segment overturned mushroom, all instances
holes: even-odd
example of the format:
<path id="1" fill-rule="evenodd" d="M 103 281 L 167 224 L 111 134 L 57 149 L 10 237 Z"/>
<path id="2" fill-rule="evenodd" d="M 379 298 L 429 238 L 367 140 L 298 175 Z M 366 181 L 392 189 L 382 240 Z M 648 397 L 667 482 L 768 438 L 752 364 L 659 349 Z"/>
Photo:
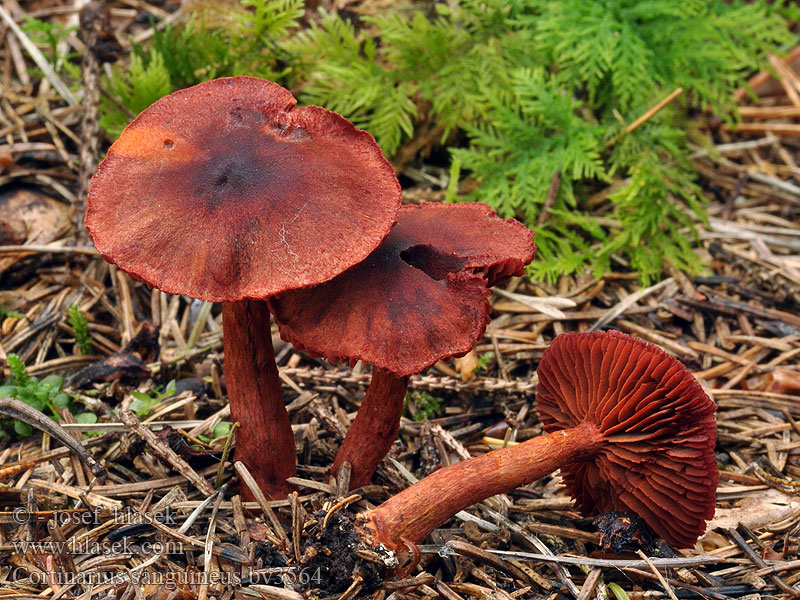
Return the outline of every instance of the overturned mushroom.
<path id="1" fill-rule="evenodd" d="M 718 475 L 714 453 L 716 433 L 715 406 L 692 375 L 680 362 L 653 345 L 617 332 L 560 335 L 555 339 L 539 365 L 538 407 L 546 433 L 515 446 L 489 452 L 438 470 L 361 517 L 361 529 L 368 543 L 395 550 L 407 542 L 418 543 L 455 513 L 487 497 L 525 485 L 561 468 L 567 485 L 582 512 L 593 514 L 615 510 L 636 513 L 660 536 L 677 547 L 691 547 L 705 530 L 705 521 L 713 516 Z"/>
<path id="2" fill-rule="evenodd" d="M 337 114 L 315 106 L 297 108 L 290 92 L 271 82 L 249 76 L 213 80 L 166 96 L 138 115 L 112 146 L 91 182 L 85 223 L 101 255 L 136 278 L 165 292 L 222 303 L 226 378 L 232 418 L 241 423 L 235 450 L 269 497 L 284 497 L 288 489 L 285 479 L 295 473 L 294 439 L 282 398 L 271 338 L 269 312 L 263 300 L 276 293 L 324 282 L 365 258 L 381 241 L 394 223 L 401 196 L 396 176 L 372 137 Z"/>
<path id="3" fill-rule="evenodd" d="M 451 204 L 429 203 L 416 206 L 403 206 L 398 213 L 398 221 L 382 244 L 364 261 L 330 281 L 313 288 L 292 291 L 273 297 L 269 302 L 283 339 L 334 362 L 363 360 L 373 365 L 372 381 L 334 463 L 334 473 L 347 461 L 352 465 L 351 486 L 365 486 L 396 438 L 409 375 L 423 370 L 439 360 L 468 352 L 483 334 L 489 319 L 488 288 L 521 273 L 534 254 L 533 232 L 516 221 L 499 219 L 490 207 L 477 203 Z"/>

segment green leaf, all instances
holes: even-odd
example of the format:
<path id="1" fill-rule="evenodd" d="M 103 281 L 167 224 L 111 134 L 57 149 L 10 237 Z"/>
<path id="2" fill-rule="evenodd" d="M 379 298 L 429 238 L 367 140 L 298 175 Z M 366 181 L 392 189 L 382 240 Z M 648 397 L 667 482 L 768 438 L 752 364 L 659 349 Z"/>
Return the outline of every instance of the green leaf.
<path id="1" fill-rule="evenodd" d="M 610 582 L 607 586 L 608 589 L 613 595 L 616 600 L 631 600 L 627 594 L 623 588 L 614 582 Z"/>
<path id="2" fill-rule="evenodd" d="M 92 424 L 96 423 L 98 419 L 96 414 L 89 412 L 83 412 L 75 415 L 76 422 L 83 424 Z"/>
<path id="3" fill-rule="evenodd" d="M 144 396 L 148 400 L 143 400 L 138 397 L 131 401 L 128 408 L 138 416 L 146 415 L 152 409 L 152 404 L 149 397 Z"/>
<path id="4" fill-rule="evenodd" d="M 225 437 L 229 435 L 231 427 L 231 423 L 227 421 L 220 421 L 214 428 L 212 432 L 212 439 L 216 439 L 220 438 Z"/>
<path id="5" fill-rule="evenodd" d="M 137 400 L 141 402 L 149 405 L 151 403 L 155 400 L 148 395 L 144 393 L 136 391 L 130 391 L 131 395 Z"/>
<path id="6" fill-rule="evenodd" d="M 3 305 L 0 305 L 0 317 L 6 317 L 10 318 L 21 319 L 25 317 L 23 313 L 9 309 Z"/>
<path id="7" fill-rule="evenodd" d="M 14 429 L 17 434 L 21 437 L 26 438 L 31 436 L 33 432 L 33 428 L 27 423 L 15 419 L 14 424 Z"/>
<path id="8" fill-rule="evenodd" d="M 39 386 L 43 387 L 47 387 L 55 393 L 60 392 L 63 386 L 63 377 L 56 375 L 49 375 L 43 379 L 39 382 Z"/>
<path id="9" fill-rule="evenodd" d="M 68 407 L 70 403 L 70 398 L 68 394 L 64 393 L 59 393 L 53 398 L 52 402 L 54 406 L 58 409 L 63 409 Z"/>

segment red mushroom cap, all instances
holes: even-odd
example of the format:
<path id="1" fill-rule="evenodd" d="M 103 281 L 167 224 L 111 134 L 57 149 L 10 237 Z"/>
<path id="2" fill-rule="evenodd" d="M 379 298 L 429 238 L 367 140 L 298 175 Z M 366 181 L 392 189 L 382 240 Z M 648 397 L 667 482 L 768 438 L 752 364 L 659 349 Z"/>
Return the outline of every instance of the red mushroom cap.
<path id="1" fill-rule="evenodd" d="M 365 258 L 389 232 L 401 201 L 401 191 L 393 170 L 372 137 L 337 114 L 315 106 L 298 108 L 291 93 L 273 82 L 250 77 L 216 79 L 163 97 L 140 114 L 114 143 L 91 181 L 85 222 L 101 255 L 137 278 L 164 291 L 212 301 L 234 301 L 246 298 L 263 298 L 284 290 L 311 285 L 327 280 Z"/>
<path id="2" fill-rule="evenodd" d="M 440 359 L 468 352 L 482 335 L 489 320 L 488 286 L 520 274 L 534 255 L 533 233 L 517 221 L 500 219 L 489 206 L 477 203 L 451 204 L 428 203 L 423 205 L 400 207 L 397 223 L 383 242 L 366 260 L 330 281 L 310 289 L 291 291 L 272 298 L 270 305 L 283 338 L 297 347 L 325 357 L 334 362 L 348 360 L 352 363 L 359 359 L 402 376 L 421 371 Z"/>
<path id="3" fill-rule="evenodd" d="M 538 408 L 546 431 L 551 432 L 590 422 L 597 426 L 606 443 L 597 455 L 562 469 L 565 483 L 582 511 L 588 514 L 621 511 L 637 513 L 662 538 L 679 547 L 691 547 L 705 530 L 705 521 L 713 517 L 718 473 L 714 452 L 716 436 L 715 405 L 684 365 L 655 346 L 621 333 L 607 332 L 566 334 L 556 337 L 539 364 Z"/>

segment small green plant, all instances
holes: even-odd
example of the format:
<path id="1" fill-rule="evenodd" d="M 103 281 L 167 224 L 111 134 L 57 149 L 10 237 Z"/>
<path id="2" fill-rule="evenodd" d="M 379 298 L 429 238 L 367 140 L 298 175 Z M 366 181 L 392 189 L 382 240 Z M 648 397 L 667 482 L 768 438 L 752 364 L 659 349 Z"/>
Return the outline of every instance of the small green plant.
<path id="1" fill-rule="evenodd" d="M 444 400 L 440 397 L 434 396 L 428 392 L 417 390 L 409 390 L 406 395 L 405 402 L 405 412 L 410 415 L 417 422 L 433 418 L 439 415 Z"/>
<path id="2" fill-rule="evenodd" d="M 292 72 L 293 56 L 282 47 L 281 42 L 297 27 L 304 13 L 302 0 L 242 0 L 241 10 L 232 13 L 232 25 L 227 29 L 206 27 L 201 18 L 191 20 L 182 27 L 168 27 L 155 33 L 150 47 L 134 46 L 127 69 L 114 68 L 104 85 L 126 110 L 106 98 L 101 98 L 101 112 L 100 125 L 113 137 L 117 138 L 130 119 L 130 114 L 137 114 L 160 98 L 174 91 L 219 77 L 243 75 L 257 76 L 283 83 Z"/>
<path id="3" fill-rule="evenodd" d="M 0 305 L 0 318 L 10 318 L 21 319 L 25 317 L 23 313 L 16 311 L 10 309 L 3 305 Z"/>
<path id="4" fill-rule="evenodd" d="M 153 49 L 146 55 L 132 52 L 127 72 L 118 67 L 112 70 L 113 75 L 107 84 L 109 93 L 119 100 L 119 102 L 133 114 L 140 112 L 161 97 L 173 91 L 169 74 L 164 64 L 163 56 Z M 118 137 L 129 121 L 129 116 L 122 108 L 102 95 L 101 100 L 101 116 L 99 120 L 100 126 L 113 136 Z"/>
<path id="5" fill-rule="evenodd" d="M 489 367 L 495 359 L 495 354 L 492 352 L 483 352 L 478 357 L 478 365 L 475 370 L 475 374 L 480 374 L 486 372 Z"/>
<path id="6" fill-rule="evenodd" d="M 45 46 L 44 54 L 57 73 L 64 73 L 73 81 L 80 82 L 81 78 L 80 64 L 79 60 L 80 56 L 77 52 L 69 52 L 64 55 L 59 55 L 59 46 L 63 40 L 77 31 L 77 27 L 66 27 L 57 22 L 47 22 L 32 17 L 26 16 L 21 28 L 35 44 Z"/>
<path id="7" fill-rule="evenodd" d="M 12 376 L 0 387 L 0 398 L 12 397 L 25 403 L 32 407 L 49 415 L 58 420 L 60 416 L 58 411 L 68 409 L 74 414 L 77 422 L 96 422 L 96 416 L 89 412 L 77 412 L 70 396 L 63 391 L 64 379 L 57 375 L 51 375 L 41 379 L 29 375 L 25 366 L 16 354 L 10 353 L 7 358 L 7 363 Z M 28 424 L 21 421 L 9 419 L 0 419 L 0 437 L 7 435 L 11 427 L 20 437 L 29 437 L 32 433 L 32 427 Z"/>
<path id="8" fill-rule="evenodd" d="M 607 587 L 612 594 L 616 600 L 630 600 L 629 596 L 622 587 L 618 584 L 614 582 L 610 582 Z"/>
<path id="9" fill-rule="evenodd" d="M 231 422 L 223 420 L 217 423 L 213 428 L 210 436 L 203 435 L 199 435 L 198 439 L 208 444 L 214 440 L 227 437 L 230 433 L 232 425 Z"/>
<path id="10" fill-rule="evenodd" d="M 149 394 L 132 390 L 131 394 L 134 398 L 128 408 L 140 417 L 144 416 L 150 412 L 160 403 L 167 398 L 175 394 L 176 388 L 176 382 L 173 378 L 166 386 L 163 392 L 159 392 L 154 390 Z"/>
<path id="11" fill-rule="evenodd" d="M 595 2 L 579 0 L 465 0 L 435 6 L 436 14 L 384 14 L 362 20 L 371 26 L 368 34 L 338 15 L 328 14 L 289 42 L 309 74 L 301 99 L 335 109 L 372 133 L 389 155 L 411 136 L 420 120 L 442 126 L 442 137 L 460 129 L 468 139 L 450 148 L 452 177 L 468 173 L 481 184 L 475 191 L 458 198 L 454 182 L 448 188 L 448 200 L 478 200 L 490 204 L 504 216 L 520 218 L 536 229 L 538 252 L 529 269 L 536 278 L 554 282 L 559 276 L 592 267 L 596 276 L 609 269 L 612 258 L 639 271 L 645 285 L 660 275 L 665 262 L 695 272 L 701 265 L 692 252 L 695 224 L 704 218 L 703 199 L 693 180 L 685 131 L 687 108 L 708 106 L 722 114 L 731 108 L 731 93 L 764 64 L 764 54 L 794 40 L 780 11 L 784 3 L 694 0 L 678 5 L 672 0 L 606 0 Z M 621 135 L 622 129 L 679 86 L 686 91 L 672 109 L 661 112 L 633 134 Z M 537 224 L 554 173 L 561 172 L 561 186 L 545 221 Z M 608 195 L 601 214 L 586 201 L 613 181 L 617 192 Z"/>
<path id="12" fill-rule="evenodd" d="M 490 204 L 504 217 L 518 217 L 536 230 L 538 255 L 529 268 L 533 277 L 553 283 L 560 276 L 590 269 L 598 276 L 615 264 L 637 270 L 644 285 L 659 277 L 666 263 L 694 272 L 702 266 L 693 253 L 696 225 L 705 218 L 704 200 L 695 180 L 686 133 L 689 110 L 710 108 L 723 116 L 732 108 L 731 93 L 764 65 L 765 55 L 797 43 L 785 20 L 800 11 L 785 2 L 722 0 L 600 0 L 457 0 L 410 11 L 405 4 L 373 16 L 352 18 L 324 11 L 301 28 L 301 0 L 242 0 L 242 9 L 227 28 L 207 29 L 198 20 L 156 35 L 150 48 L 135 48 L 128 71 L 116 70 L 107 87 L 133 113 L 167 92 L 217 76 L 247 74 L 275 80 L 296 90 L 301 102 L 333 109 L 373 135 L 390 158 L 424 126 L 446 147 L 451 172 L 447 201 L 477 200 Z M 636 131 L 625 133 L 625 127 L 678 87 L 685 92 Z M 116 136 L 129 117 L 108 103 L 101 124 Z M 539 223 L 554 173 L 561 173 L 561 185 L 543 220 Z M 480 185 L 459 195 L 458 179 L 467 176 Z"/>
<path id="13" fill-rule="evenodd" d="M 83 355 L 90 355 L 92 352 L 92 342 L 88 330 L 88 325 L 86 317 L 83 311 L 76 305 L 71 305 L 68 311 L 68 321 L 74 332 L 76 342 L 80 350 Z"/>

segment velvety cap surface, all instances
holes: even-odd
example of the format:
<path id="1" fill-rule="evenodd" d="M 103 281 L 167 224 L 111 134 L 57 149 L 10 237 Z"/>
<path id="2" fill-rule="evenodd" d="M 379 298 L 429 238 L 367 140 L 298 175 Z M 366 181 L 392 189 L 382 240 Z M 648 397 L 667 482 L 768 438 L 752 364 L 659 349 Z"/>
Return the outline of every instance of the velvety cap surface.
<path id="1" fill-rule="evenodd" d="M 534 252 L 533 233 L 518 221 L 500 219 L 489 206 L 477 203 L 450 204 L 429 203 L 416 206 L 402 206 L 398 214 L 398 221 L 384 241 L 366 260 L 330 281 L 313 288 L 288 292 L 272 298 L 270 304 L 283 338 L 297 347 L 336 362 L 361 360 L 401 375 L 419 372 L 440 359 L 468 352 L 482 335 L 489 320 L 488 286 L 522 273 L 525 265 L 532 260 Z"/>
<path id="2" fill-rule="evenodd" d="M 162 290 L 211 301 L 233 301 L 245 298 L 263 298 L 278 292 L 323 282 L 362 260 L 383 240 L 395 220 L 402 194 L 393 170 L 372 137 L 335 113 L 313 106 L 298 108 L 290 92 L 269 81 L 248 77 L 217 79 L 165 96 L 140 114 L 113 145 L 91 181 L 85 222 L 101 255 L 137 278 Z"/>
<path id="3" fill-rule="evenodd" d="M 718 473 L 714 452 L 716 436 L 715 405 L 684 365 L 655 346 L 621 333 L 620 332 L 574 333 L 557 336 L 544 354 L 539 366 L 538 407 L 545 430 L 549 432 L 572 427 L 587 421 L 596 424 L 607 443 L 593 459 L 573 464 L 563 469 L 565 483 L 583 512 L 593 514 L 615 511 L 633 512 L 643 518 L 656 533 L 677 547 L 691 547 L 705 530 L 705 521 L 713 517 Z"/>

